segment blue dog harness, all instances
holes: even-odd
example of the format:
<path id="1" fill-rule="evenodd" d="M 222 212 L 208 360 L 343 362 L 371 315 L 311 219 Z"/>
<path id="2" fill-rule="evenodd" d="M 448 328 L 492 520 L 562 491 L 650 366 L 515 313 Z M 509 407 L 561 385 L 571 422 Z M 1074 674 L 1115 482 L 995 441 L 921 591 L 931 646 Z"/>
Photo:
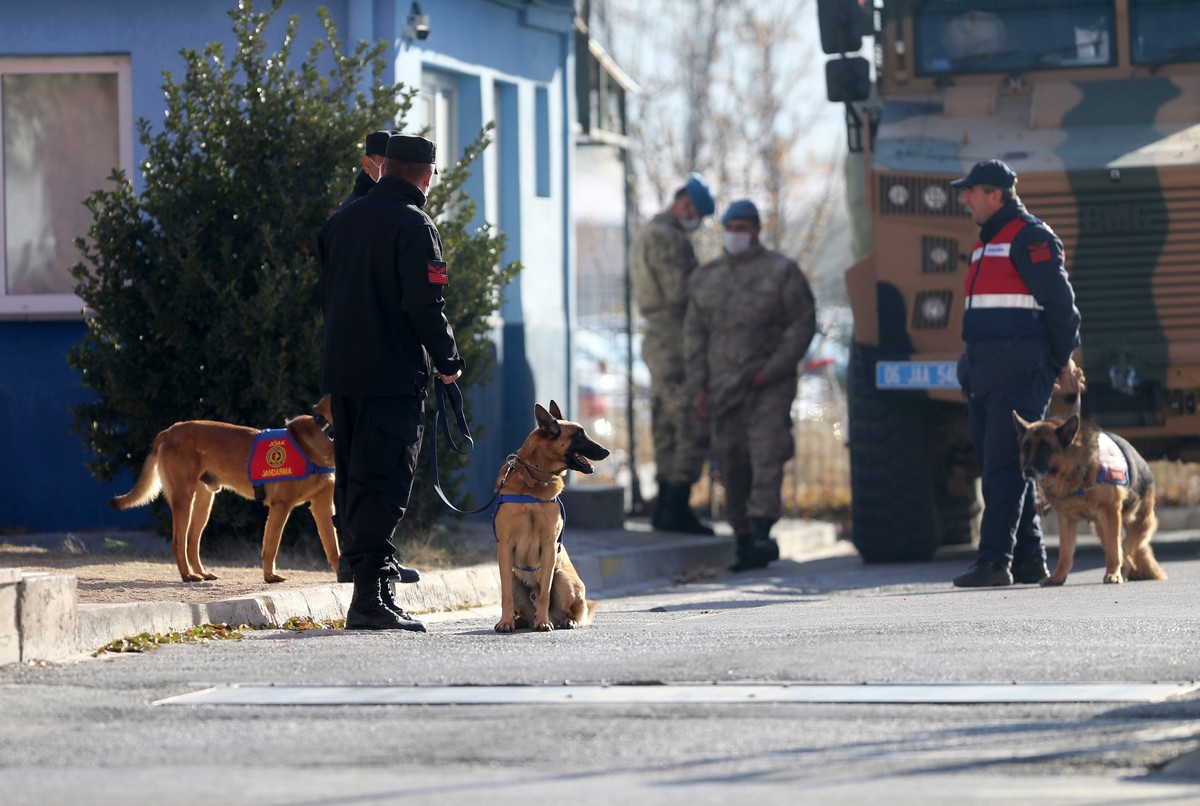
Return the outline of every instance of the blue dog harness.
<path id="1" fill-rule="evenodd" d="M 560 497 L 549 499 L 541 499 L 530 495 L 514 494 L 497 494 L 492 520 L 493 528 L 493 533 L 498 543 L 499 539 L 495 526 L 495 519 L 502 504 L 507 503 L 541 504 L 558 503 L 563 521 L 563 530 L 560 531 L 556 541 L 556 554 L 562 550 L 562 533 L 565 529 L 565 506 Z M 540 566 L 534 567 L 513 566 L 518 570 L 532 573 L 540 569 Z"/>
<path id="2" fill-rule="evenodd" d="M 269 482 L 302 479 L 314 474 L 329 474 L 334 472 L 335 468 L 317 465 L 309 460 L 301 447 L 289 433 L 286 428 L 261 430 L 256 437 L 247 466 L 247 477 L 254 488 L 256 500 L 265 500 L 264 485 Z"/>

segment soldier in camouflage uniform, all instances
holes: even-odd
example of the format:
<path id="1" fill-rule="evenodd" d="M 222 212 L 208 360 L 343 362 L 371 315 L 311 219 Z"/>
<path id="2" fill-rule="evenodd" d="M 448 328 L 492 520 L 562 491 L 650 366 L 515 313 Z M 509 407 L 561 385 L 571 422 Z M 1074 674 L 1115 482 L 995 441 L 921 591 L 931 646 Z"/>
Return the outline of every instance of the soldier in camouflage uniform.
<path id="1" fill-rule="evenodd" d="M 716 205 L 706 184 L 698 174 L 691 173 L 669 208 L 649 221 L 640 232 L 632 249 L 631 276 L 636 302 L 644 320 L 642 352 L 651 376 L 651 416 L 659 492 L 652 524 L 658 530 L 712 534 L 712 529 L 702 524 L 688 506 L 691 488 L 699 477 L 707 455 L 707 430 L 696 422 L 689 398 L 684 389 L 683 321 L 686 309 L 688 279 L 699 264 L 687 235 L 699 227 L 704 217 L 713 214 Z"/>
<path id="2" fill-rule="evenodd" d="M 770 528 L 780 516 L 783 466 L 794 452 L 790 413 L 798 382 L 798 367 L 815 333 L 815 302 L 807 281 L 796 262 L 759 244 L 760 218 L 754 203 L 744 199 L 733 202 L 721 220 L 725 227 L 725 254 L 700 268 L 691 279 L 685 325 L 687 383 L 698 418 L 710 422 L 713 448 L 726 493 L 728 518 L 737 538 L 737 571 L 764 567 L 779 556 L 778 545 L 770 536 Z"/>

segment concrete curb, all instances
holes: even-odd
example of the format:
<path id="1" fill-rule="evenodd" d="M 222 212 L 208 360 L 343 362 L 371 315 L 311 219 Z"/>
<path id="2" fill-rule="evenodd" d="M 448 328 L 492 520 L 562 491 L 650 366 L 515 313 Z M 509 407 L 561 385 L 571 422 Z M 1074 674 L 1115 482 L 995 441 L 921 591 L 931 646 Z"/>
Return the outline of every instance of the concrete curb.
<path id="1" fill-rule="evenodd" d="M 351 597 L 352 585 L 333 584 L 266 592 L 258 595 L 193 605 L 176 602 L 145 602 L 118 604 L 76 604 L 76 578 L 67 575 L 23 574 L 14 569 L 0 569 L 0 663 L 65 660 L 90 653 L 115 640 L 144 633 L 171 633 L 203 624 L 281 624 L 297 616 L 319 621 L 344 617 Z M 572 560 L 593 597 L 600 598 L 660 587 L 713 568 L 726 568 L 734 559 L 734 542 L 728 535 L 702 536 L 656 533 L 632 522 L 625 529 L 597 532 L 577 531 L 573 536 Z M 395 586 L 396 601 L 413 613 L 439 613 L 500 604 L 500 583 L 496 564 L 425 573 L 419 583 Z M 799 561 L 834 548 L 838 544 L 835 527 L 827 522 L 781 521 L 774 531 L 784 560 Z M 10 611 L 14 615 L 11 625 L 2 619 Z"/>

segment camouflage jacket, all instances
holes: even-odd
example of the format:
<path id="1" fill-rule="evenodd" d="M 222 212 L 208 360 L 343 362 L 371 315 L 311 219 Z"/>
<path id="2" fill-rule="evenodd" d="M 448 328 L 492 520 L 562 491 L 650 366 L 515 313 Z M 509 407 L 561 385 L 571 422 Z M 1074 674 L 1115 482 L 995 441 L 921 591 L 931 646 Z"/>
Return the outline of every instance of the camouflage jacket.
<path id="1" fill-rule="evenodd" d="M 637 305 L 646 322 L 646 332 L 651 338 L 660 337 L 682 345 L 682 326 L 687 304 L 687 282 L 699 265 L 688 236 L 671 215 L 664 212 L 657 215 L 644 225 L 633 246 L 630 265 L 631 279 Z"/>
<path id="2" fill-rule="evenodd" d="M 738 256 L 727 254 L 701 267 L 691 278 L 685 324 L 685 359 L 688 394 L 707 391 L 713 413 L 719 415 L 741 404 L 749 390 L 752 377 L 761 370 L 770 382 L 796 384 L 799 365 L 815 333 L 815 302 L 808 283 L 797 263 L 781 254 L 757 246 Z"/>

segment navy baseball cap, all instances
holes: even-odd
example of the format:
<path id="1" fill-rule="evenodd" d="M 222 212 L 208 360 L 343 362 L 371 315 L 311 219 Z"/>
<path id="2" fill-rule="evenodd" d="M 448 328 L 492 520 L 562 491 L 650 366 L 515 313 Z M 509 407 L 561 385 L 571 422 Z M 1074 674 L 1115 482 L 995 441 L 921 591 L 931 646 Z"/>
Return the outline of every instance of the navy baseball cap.
<path id="1" fill-rule="evenodd" d="M 976 163 L 971 169 L 968 175 L 959 179 L 951 181 L 950 185 L 956 188 L 965 189 L 980 185 L 986 185 L 999 189 L 1011 189 L 1016 184 L 1017 174 L 1003 161 L 993 159 Z"/>

